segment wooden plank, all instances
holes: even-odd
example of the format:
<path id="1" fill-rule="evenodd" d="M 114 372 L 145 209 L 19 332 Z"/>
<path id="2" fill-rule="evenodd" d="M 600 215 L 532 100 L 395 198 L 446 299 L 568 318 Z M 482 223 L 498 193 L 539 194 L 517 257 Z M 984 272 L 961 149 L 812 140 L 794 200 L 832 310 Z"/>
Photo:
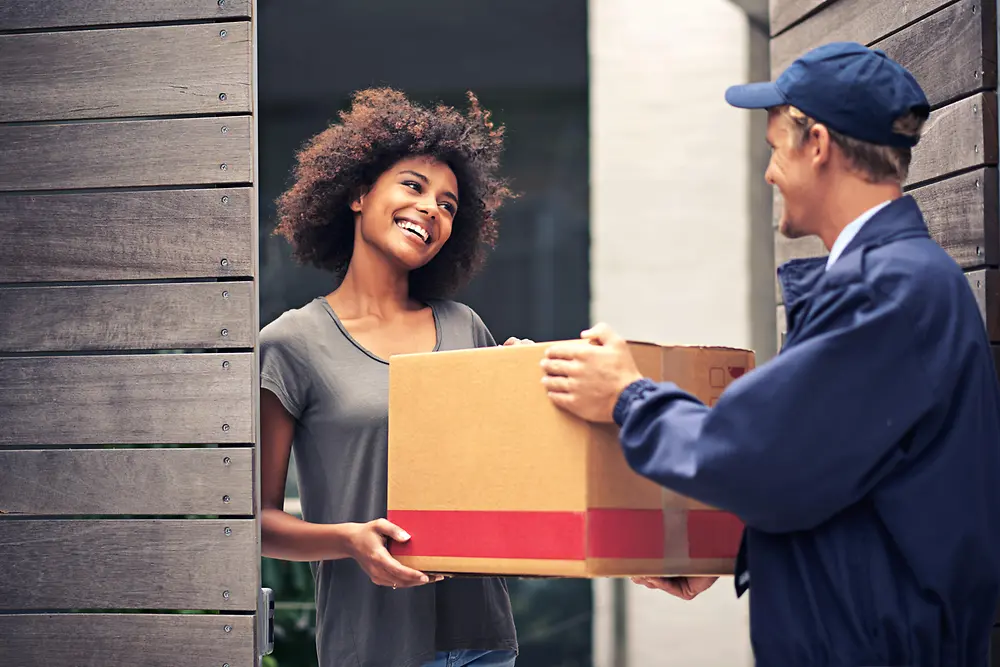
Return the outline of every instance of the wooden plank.
<path id="1" fill-rule="evenodd" d="M 249 188 L 210 189 L 0 196 L 0 283 L 59 281 L 81 281 L 213 277 L 247 277 L 253 275 L 253 190 Z"/>
<path id="2" fill-rule="evenodd" d="M 141 665 L 145 667 L 177 667 L 180 656 L 196 656 L 195 663 L 206 665 L 256 665 L 254 650 L 255 617 L 250 615 L 188 614 L 95 614 L 32 614 L 0 615 L 0 637 L 4 638 L 4 655 L 16 656 L 19 667 L 107 667 L 113 665 Z"/>
<path id="3" fill-rule="evenodd" d="M 0 312 L 5 314 L 0 320 L 0 352 L 181 349 L 202 348 L 253 348 L 255 341 L 252 318 L 255 305 L 251 282 L 193 283 L 0 288 Z"/>
<path id="4" fill-rule="evenodd" d="M 214 354 L 158 354 L 55 357 L 0 358 L 0 446 L 60 444 L 200 444 L 253 442 L 252 384 L 255 373 L 252 353 Z"/>
<path id="5" fill-rule="evenodd" d="M 0 191 L 174 185 L 252 183 L 252 165 L 251 118 L 247 115 L 220 118 L 187 118 L 183 119 L 0 126 Z"/>
<path id="6" fill-rule="evenodd" d="M 176 21 L 249 18 L 251 14 L 251 0 L 171 0 L 134 0 L 128 3 L 117 0 L 47 0 L 43 2 L 28 0 L 15 0 L 0 3 L 0 30 L 13 30 Z"/>
<path id="7" fill-rule="evenodd" d="M 124 520 L 0 520 L 0 610 L 141 609 L 215 610 L 256 610 L 258 555 L 255 520 L 249 519 L 199 520 L 152 519 Z"/>
<path id="8" fill-rule="evenodd" d="M 909 0 L 893 2 L 872 2 L 868 0 L 840 0 L 824 10 L 812 15 L 791 29 L 773 38 L 770 43 L 770 59 L 772 75 L 776 77 L 796 58 L 818 45 L 835 41 L 852 41 L 870 45 L 889 34 L 912 24 L 947 5 L 954 0 Z"/>
<path id="9" fill-rule="evenodd" d="M 114 514 L 176 516 L 191 515 L 250 516 L 254 514 L 253 483 L 253 448 L 155 448 L 151 449 L 49 450 L 0 450 L 0 516 L 110 515 Z"/>
<path id="10" fill-rule="evenodd" d="M 1000 342 L 1000 269 L 984 269 L 966 273 L 966 276 L 984 320 L 989 338 L 992 342 Z"/>
<path id="11" fill-rule="evenodd" d="M 944 177 L 955 172 L 985 165 L 996 165 L 998 156 L 997 121 L 997 94 L 991 91 L 972 96 L 937 110 L 929 118 L 920 141 L 914 150 L 907 186 L 914 187 L 927 181 Z"/>
<path id="12" fill-rule="evenodd" d="M 997 168 L 986 168 L 963 174 L 908 191 L 918 203 L 933 238 L 964 268 L 1000 265 L 1000 229 Z"/>
<path id="13" fill-rule="evenodd" d="M 23 34 L 0 36 L 0 95 L 0 122 L 191 114 L 246 113 L 251 112 L 251 50 L 249 21 L 177 26 Z"/>
<path id="14" fill-rule="evenodd" d="M 770 0 L 769 9 L 771 35 L 776 36 L 809 15 L 824 7 L 829 5 L 836 0 Z"/>

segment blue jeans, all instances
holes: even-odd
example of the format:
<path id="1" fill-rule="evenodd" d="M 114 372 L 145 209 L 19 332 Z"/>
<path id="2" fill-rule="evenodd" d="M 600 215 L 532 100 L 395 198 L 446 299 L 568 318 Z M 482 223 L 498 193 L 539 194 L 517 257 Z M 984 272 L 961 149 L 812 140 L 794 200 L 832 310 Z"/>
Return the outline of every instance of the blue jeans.
<path id="1" fill-rule="evenodd" d="M 447 652 L 438 652 L 434 660 L 423 665 L 425 667 L 514 667 L 516 656 L 515 651 L 503 650 L 482 651 L 478 650 L 455 650 Z"/>

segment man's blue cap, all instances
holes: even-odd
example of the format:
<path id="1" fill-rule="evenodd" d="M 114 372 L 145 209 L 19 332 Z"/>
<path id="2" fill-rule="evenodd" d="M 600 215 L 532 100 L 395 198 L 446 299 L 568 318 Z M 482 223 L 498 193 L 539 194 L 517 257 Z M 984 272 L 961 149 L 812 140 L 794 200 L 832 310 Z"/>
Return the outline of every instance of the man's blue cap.
<path id="1" fill-rule="evenodd" d="M 909 147 L 915 146 L 919 138 L 898 134 L 891 129 L 895 120 L 911 111 L 926 116 L 931 112 L 928 100 L 912 74 L 881 51 L 852 42 L 834 42 L 815 48 L 796 60 L 773 82 L 754 83 L 729 87 L 725 95 L 726 101 L 733 106 L 750 109 L 761 109 L 790 104 L 817 121 L 846 136 L 878 145 Z"/>

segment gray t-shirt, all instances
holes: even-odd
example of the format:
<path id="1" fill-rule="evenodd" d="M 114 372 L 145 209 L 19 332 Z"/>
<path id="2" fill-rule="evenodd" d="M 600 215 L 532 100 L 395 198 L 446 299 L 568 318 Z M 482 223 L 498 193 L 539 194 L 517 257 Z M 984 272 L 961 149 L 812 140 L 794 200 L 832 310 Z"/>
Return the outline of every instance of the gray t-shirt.
<path id="1" fill-rule="evenodd" d="M 296 421 L 293 446 L 304 520 L 315 523 L 365 522 L 386 516 L 388 425 L 388 363 L 363 348 L 350 336 L 325 298 L 320 297 L 300 308 L 287 311 L 263 329 L 260 334 L 261 386 L 275 394 Z M 352 558 L 311 564 L 317 595 L 317 647 L 320 667 L 412 667 L 432 659 L 438 649 L 516 650 L 516 636 L 505 580 L 498 578 L 457 578 L 405 590 L 376 586 Z M 432 301 L 431 305 L 437 330 L 436 351 L 494 346 L 495 340 L 477 314 L 465 305 L 449 301 Z"/>

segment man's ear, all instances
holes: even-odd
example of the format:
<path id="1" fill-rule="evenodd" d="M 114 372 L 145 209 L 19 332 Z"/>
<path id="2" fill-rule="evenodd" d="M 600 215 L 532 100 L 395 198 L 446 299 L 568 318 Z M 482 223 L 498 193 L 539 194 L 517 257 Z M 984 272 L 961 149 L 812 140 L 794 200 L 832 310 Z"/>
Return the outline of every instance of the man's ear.
<path id="1" fill-rule="evenodd" d="M 831 160 L 832 141 L 827 126 L 817 123 L 811 127 L 809 131 L 812 156 L 814 163 L 818 166 L 826 165 Z"/>

